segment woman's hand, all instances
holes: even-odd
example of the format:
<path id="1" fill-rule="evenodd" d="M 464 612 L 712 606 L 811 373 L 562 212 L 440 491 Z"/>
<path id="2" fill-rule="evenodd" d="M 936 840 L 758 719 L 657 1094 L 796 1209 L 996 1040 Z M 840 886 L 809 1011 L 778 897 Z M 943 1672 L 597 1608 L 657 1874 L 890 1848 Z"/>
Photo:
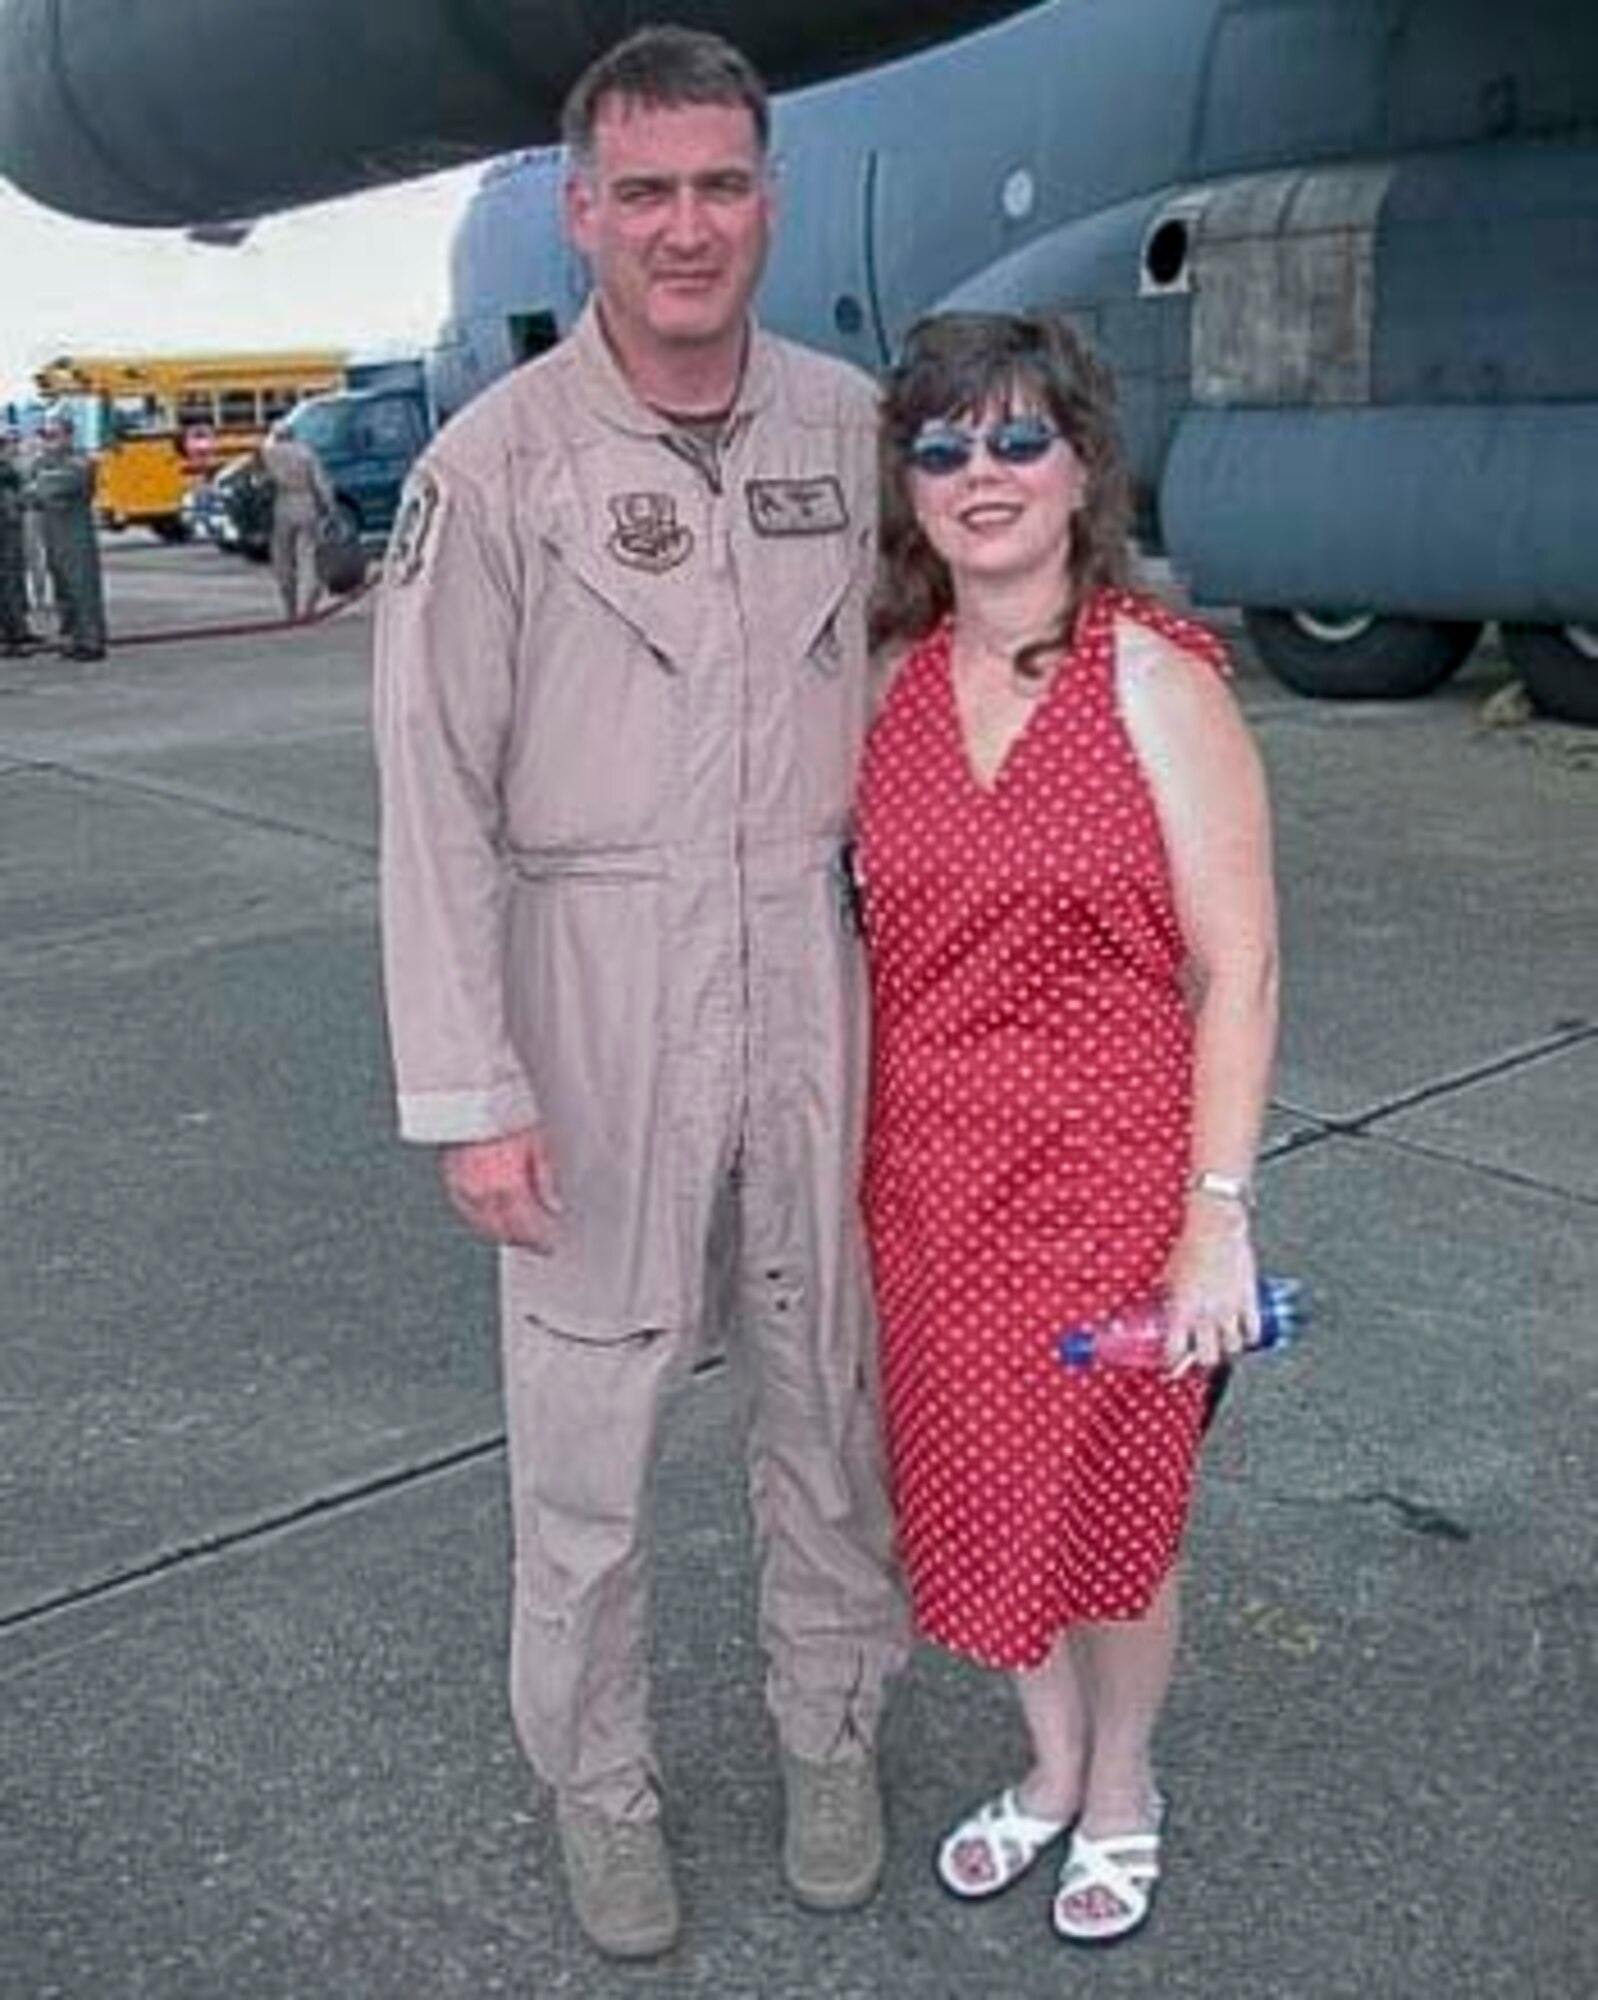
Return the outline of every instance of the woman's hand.
<path id="1" fill-rule="evenodd" d="M 1240 1354 L 1259 1337 L 1256 1265 L 1247 1209 L 1240 1203 L 1193 1192 L 1189 1194 L 1183 1227 L 1166 1268 L 1164 1280 L 1169 1322 L 1168 1362 L 1179 1374 L 1194 1366 L 1212 1368 Z"/>

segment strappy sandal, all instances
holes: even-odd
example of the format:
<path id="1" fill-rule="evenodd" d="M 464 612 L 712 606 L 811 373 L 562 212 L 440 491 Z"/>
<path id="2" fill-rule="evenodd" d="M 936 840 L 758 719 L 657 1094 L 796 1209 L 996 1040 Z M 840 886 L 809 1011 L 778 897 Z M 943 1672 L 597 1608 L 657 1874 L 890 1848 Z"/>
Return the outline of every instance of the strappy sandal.
<path id="1" fill-rule="evenodd" d="M 1168 1802 L 1156 1794 L 1153 1826 L 1145 1830 L 1091 1837 L 1075 1831 L 1062 1866 L 1050 1914 L 1054 1931 L 1063 1940 L 1076 1944 L 1101 1947 L 1121 1941 L 1142 1928 L 1149 1919 L 1160 1874 L 1160 1853 Z M 1069 1907 L 1094 1890 L 1118 1907 L 1108 1914 L 1084 1915 Z"/>
<path id="2" fill-rule="evenodd" d="M 953 1828 L 940 1845 L 934 1862 L 939 1881 L 949 1893 L 963 1900 L 978 1900 L 999 1894 L 1026 1873 L 1048 1846 L 1066 1832 L 1072 1822 L 1040 1819 L 1021 1808 L 1017 1789 L 1012 1787 L 980 1806 Z M 974 1880 L 970 1869 L 973 1861 L 983 1872 Z"/>

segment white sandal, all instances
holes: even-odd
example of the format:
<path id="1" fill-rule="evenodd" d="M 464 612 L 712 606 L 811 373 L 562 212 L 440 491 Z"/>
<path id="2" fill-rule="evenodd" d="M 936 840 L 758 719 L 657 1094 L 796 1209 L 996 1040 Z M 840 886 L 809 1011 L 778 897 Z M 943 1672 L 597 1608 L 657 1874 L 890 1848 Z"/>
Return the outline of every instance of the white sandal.
<path id="1" fill-rule="evenodd" d="M 1148 1921 L 1160 1874 L 1160 1853 L 1168 1802 L 1156 1793 L 1152 1828 L 1093 1837 L 1074 1832 L 1062 1867 L 1051 1911 L 1053 1930 L 1063 1941 L 1092 1946 L 1108 1945 L 1129 1937 Z M 1075 1913 L 1067 1906 L 1096 1889 L 1120 1907 L 1113 1914 L 1090 1916 Z"/>
<path id="2" fill-rule="evenodd" d="M 967 1901 L 993 1896 L 1008 1888 L 1030 1868 L 1048 1846 L 1065 1833 L 1072 1822 L 1041 1819 L 1025 1811 L 1019 1804 L 1018 1789 L 1012 1787 L 980 1806 L 952 1829 L 937 1850 L 935 1865 L 939 1881 L 950 1894 Z M 972 1858 L 988 1873 L 973 1880 L 968 1866 Z M 967 1857 L 963 1851 L 975 1847 L 976 1856 Z"/>

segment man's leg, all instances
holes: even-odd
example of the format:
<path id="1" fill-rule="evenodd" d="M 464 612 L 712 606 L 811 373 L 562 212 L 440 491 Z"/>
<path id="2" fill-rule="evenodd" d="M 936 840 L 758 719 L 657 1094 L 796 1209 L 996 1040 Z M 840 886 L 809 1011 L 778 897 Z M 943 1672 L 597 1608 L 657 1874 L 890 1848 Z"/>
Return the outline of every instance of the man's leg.
<path id="1" fill-rule="evenodd" d="M 761 1557 L 761 1634 L 770 1662 L 767 1694 L 783 1747 L 787 1805 L 784 1861 L 791 1888 L 812 1908 L 849 1908 L 869 1898 L 881 1873 L 883 1840 L 875 1770 L 875 1739 L 884 1686 L 908 1654 L 908 1615 L 896 1567 L 880 1437 L 874 1329 L 852 1204 L 847 1198 L 821 1214 L 802 1176 L 773 1172 L 776 1161 L 751 1149 L 744 1162 L 740 1322 L 731 1350 L 748 1430 L 751 1499 Z"/>
<path id="2" fill-rule="evenodd" d="M 50 545 L 49 550 L 52 597 L 56 608 L 58 651 L 70 654 L 81 642 L 80 633 L 81 621 L 69 548 L 62 543 Z"/>
<path id="3" fill-rule="evenodd" d="M 297 616 L 297 548 L 293 523 L 274 519 L 270 539 L 270 562 L 285 618 L 292 623 Z"/>
<path id="4" fill-rule="evenodd" d="M 659 1823 L 658 1772 L 651 1745 L 646 1640 L 645 1524 L 642 1507 L 662 1402 L 681 1370 L 681 1343 L 666 1334 L 603 1344 L 569 1338 L 536 1321 L 518 1303 L 507 1278 L 504 1307 L 504 1360 L 514 1541 L 511 1702 L 519 1739 L 534 1769 L 553 1789 L 574 1909 L 591 1940 L 612 1956 L 652 1956 L 671 1947 L 681 1921 Z"/>
<path id="5" fill-rule="evenodd" d="M 298 534 L 297 573 L 296 591 L 300 617 L 307 618 L 313 617 L 321 602 L 322 586 L 317 561 L 319 530 L 314 522 L 302 524 Z"/>

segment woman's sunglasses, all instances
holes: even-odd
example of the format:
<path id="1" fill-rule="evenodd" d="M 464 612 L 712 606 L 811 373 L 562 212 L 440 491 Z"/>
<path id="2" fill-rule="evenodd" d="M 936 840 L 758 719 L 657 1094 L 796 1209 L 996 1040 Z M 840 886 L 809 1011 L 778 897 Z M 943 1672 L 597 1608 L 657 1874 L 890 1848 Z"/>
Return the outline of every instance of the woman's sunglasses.
<path id="1" fill-rule="evenodd" d="M 925 423 L 905 448 L 907 461 L 914 470 L 933 477 L 947 476 L 966 468 L 980 443 L 994 462 L 1010 467 L 1031 465 L 1040 461 L 1061 438 L 1060 430 L 1048 419 L 1038 414 L 1019 414 L 1002 419 L 980 433 L 944 421 Z"/>

